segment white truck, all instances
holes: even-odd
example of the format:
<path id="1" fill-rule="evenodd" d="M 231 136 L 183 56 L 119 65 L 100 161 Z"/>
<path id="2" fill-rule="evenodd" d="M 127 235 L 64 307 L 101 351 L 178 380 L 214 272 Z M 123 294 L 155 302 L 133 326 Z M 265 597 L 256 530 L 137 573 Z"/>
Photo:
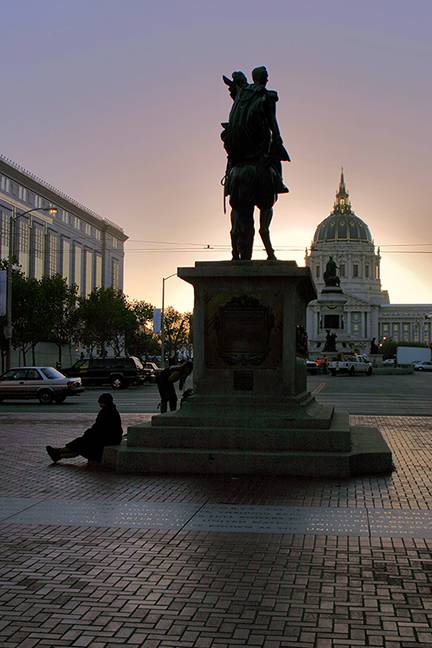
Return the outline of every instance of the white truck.
<path id="1" fill-rule="evenodd" d="M 372 374 L 372 365 L 366 357 L 358 355 L 351 355 L 349 356 L 343 356 L 339 359 L 329 362 L 328 367 L 329 372 L 334 376 L 338 374 L 347 374 L 350 376 L 357 374 L 363 373 L 369 376 Z"/>
<path id="2" fill-rule="evenodd" d="M 413 364 L 416 362 L 427 362 L 431 360 L 431 349 L 427 347 L 419 347 L 401 346 L 397 346 L 397 365 L 408 365 Z"/>

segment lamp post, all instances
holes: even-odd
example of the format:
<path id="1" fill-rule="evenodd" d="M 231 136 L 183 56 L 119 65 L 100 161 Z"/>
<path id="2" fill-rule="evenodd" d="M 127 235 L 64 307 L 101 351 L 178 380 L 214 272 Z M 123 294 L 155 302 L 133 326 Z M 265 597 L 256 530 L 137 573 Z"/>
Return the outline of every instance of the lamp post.
<path id="1" fill-rule="evenodd" d="M 161 365 L 163 370 L 165 367 L 165 333 L 164 326 L 165 312 L 164 314 L 165 306 L 165 281 L 172 277 L 177 276 L 178 274 L 174 273 L 166 277 L 163 277 L 162 282 L 162 294 L 161 317 Z"/>
<path id="2" fill-rule="evenodd" d="M 56 215 L 58 210 L 54 207 L 38 208 L 33 208 L 24 212 L 18 212 L 16 206 L 12 204 L 9 206 L 2 205 L 11 212 L 10 226 L 9 230 L 9 249 L 7 275 L 7 297 L 6 312 L 7 322 L 4 331 L 5 337 L 7 341 L 6 370 L 11 367 L 12 349 L 12 335 L 13 331 L 12 316 L 12 266 L 14 255 L 15 225 L 16 219 L 34 212 L 45 211 L 52 215 Z"/>

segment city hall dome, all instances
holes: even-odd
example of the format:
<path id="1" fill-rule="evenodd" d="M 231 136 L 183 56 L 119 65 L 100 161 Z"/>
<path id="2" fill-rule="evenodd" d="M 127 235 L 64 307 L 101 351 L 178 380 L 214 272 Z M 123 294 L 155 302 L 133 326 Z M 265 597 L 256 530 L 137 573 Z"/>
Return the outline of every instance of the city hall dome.
<path id="1" fill-rule="evenodd" d="M 321 243 L 342 241 L 346 242 L 350 241 L 359 242 L 374 243 L 369 228 L 352 210 L 348 192 L 346 190 L 343 171 L 342 170 L 338 192 L 336 195 L 333 212 L 317 226 L 312 243 L 312 248 Z"/>

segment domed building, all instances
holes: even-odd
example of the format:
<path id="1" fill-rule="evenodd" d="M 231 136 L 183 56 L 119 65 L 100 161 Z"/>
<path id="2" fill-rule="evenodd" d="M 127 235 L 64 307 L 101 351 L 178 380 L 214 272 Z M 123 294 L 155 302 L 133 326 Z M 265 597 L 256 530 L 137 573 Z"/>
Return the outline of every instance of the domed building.
<path id="1" fill-rule="evenodd" d="M 355 350 L 368 353 L 372 339 L 381 340 L 385 337 L 391 337 L 396 341 L 431 342 L 430 317 L 432 305 L 422 304 L 390 305 L 388 292 L 381 287 L 380 272 L 381 257 L 379 246 L 376 250 L 371 232 L 367 224 L 353 211 L 345 183 L 343 169 L 332 213 L 317 226 L 311 245 L 310 250 L 306 249 L 305 264 L 310 267 L 318 295 L 324 287 L 324 273 L 330 257 L 336 262 L 341 287 L 346 298 L 337 334 L 338 350 Z M 327 329 L 318 299 L 309 304 L 307 314 L 307 331 L 311 356 L 317 356 L 323 350 Z"/>

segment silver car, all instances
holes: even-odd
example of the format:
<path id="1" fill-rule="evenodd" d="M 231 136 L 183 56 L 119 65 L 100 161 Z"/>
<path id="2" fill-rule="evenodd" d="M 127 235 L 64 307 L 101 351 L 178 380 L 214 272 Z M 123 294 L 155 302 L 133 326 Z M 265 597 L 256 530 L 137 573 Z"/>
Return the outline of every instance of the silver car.
<path id="1" fill-rule="evenodd" d="M 68 378 L 53 367 L 19 367 L 12 368 L 0 376 L 0 401 L 6 399 L 39 399 L 40 403 L 45 404 L 49 404 L 53 402 L 61 403 L 65 400 L 67 396 L 76 396 L 84 390 L 81 383 L 81 378 Z"/>

